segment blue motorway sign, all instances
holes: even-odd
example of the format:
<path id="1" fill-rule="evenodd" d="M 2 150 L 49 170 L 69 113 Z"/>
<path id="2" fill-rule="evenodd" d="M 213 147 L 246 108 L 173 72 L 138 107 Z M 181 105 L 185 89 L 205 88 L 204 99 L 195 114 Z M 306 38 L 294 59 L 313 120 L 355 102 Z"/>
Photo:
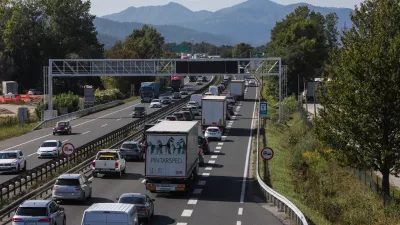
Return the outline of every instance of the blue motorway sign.
<path id="1" fill-rule="evenodd" d="M 259 106 L 260 110 L 260 116 L 262 117 L 266 117 L 268 113 L 268 106 L 266 102 L 260 102 L 260 108 Z"/>

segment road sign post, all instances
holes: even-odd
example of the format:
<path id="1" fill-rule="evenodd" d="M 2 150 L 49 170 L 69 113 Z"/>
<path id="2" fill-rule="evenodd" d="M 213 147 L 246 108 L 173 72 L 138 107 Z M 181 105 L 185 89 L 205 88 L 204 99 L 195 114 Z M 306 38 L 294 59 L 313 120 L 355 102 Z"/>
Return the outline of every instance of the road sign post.
<path id="1" fill-rule="evenodd" d="M 268 113 L 268 106 L 266 102 L 260 102 L 260 117 L 266 117 Z"/>
<path id="2" fill-rule="evenodd" d="M 66 155 L 67 159 L 67 168 L 71 167 L 70 166 L 70 156 L 74 153 L 75 149 L 74 145 L 71 143 L 65 143 L 64 145 L 63 143 L 62 150 L 63 154 Z"/>

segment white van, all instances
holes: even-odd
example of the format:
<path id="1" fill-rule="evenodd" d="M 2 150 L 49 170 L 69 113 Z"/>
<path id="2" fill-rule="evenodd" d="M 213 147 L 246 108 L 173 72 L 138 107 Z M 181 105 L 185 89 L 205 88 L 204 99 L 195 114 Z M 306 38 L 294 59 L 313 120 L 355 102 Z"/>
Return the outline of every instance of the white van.
<path id="1" fill-rule="evenodd" d="M 201 109 L 202 99 L 203 96 L 200 94 L 193 94 L 191 97 L 190 101 L 195 101 L 199 104 L 199 108 Z"/>
<path id="2" fill-rule="evenodd" d="M 134 205 L 130 204 L 116 203 L 95 203 L 88 208 L 84 211 L 81 225 L 87 225 L 91 224 L 102 225 L 116 225 L 114 224 L 123 225 L 139 225 L 137 211 Z"/>
<path id="3" fill-rule="evenodd" d="M 218 88 L 217 86 L 210 86 L 209 88 L 209 92 L 213 93 L 211 94 L 217 96 L 219 95 Z"/>

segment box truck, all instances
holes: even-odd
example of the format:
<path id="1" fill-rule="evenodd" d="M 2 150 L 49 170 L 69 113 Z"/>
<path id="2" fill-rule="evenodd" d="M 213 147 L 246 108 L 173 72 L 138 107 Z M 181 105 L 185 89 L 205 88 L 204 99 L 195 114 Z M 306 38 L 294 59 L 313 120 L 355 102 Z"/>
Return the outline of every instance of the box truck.
<path id="1" fill-rule="evenodd" d="M 219 127 L 222 131 L 225 129 L 226 125 L 226 115 L 227 105 L 226 96 L 217 96 L 205 95 L 207 96 L 203 96 L 202 103 L 202 115 L 201 122 L 202 129 L 203 133 L 206 129 L 206 128 L 210 126 L 214 126 Z"/>
<path id="2" fill-rule="evenodd" d="M 243 80 L 232 80 L 230 84 L 230 95 L 235 96 L 237 100 L 242 100 L 244 99 L 245 87 L 245 81 Z"/>
<path id="3" fill-rule="evenodd" d="M 198 136 L 199 129 L 198 125 L 198 121 L 162 121 L 145 131 L 147 144 L 145 166 L 146 190 L 153 192 L 183 192 L 187 191 L 190 185 L 198 175 L 199 165 Z"/>
<path id="4" fill-rule="evenodd" d="M 182 76 L 171 76 L 171 87 L 174 92 L 179 92 L 182 87 L 183 89 L 184 85 L 184 78 L 186 77 Z"/>
<path id="5" fill-rule="evenodd" d="M 3 95 L 5 95 L 9 93 L 14 94 L 18 94 L 18 83 L 14 81 L 3 81 L 2 84 L 2 91 Z"/>
<path id="6" fill-rule="evenodd" d="M 139 91 L 140 92 L 141 102 L 150 102 L 154 99 L 158 98 L 160 93 L 160 83 L 158 82 L 142 82 L 141 85 L 141 87 Z"/>

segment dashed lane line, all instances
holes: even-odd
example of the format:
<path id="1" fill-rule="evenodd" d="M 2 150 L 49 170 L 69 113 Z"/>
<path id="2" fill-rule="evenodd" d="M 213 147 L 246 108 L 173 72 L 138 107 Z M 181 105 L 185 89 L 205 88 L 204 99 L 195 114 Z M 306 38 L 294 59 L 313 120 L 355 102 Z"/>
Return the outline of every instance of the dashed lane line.
<path id="1" fill-rule="evenodd" d="M 212 167 L 207 167 L 204 169 L 209 171 L 213 169 Z"/>
<path id="2" fill-rule="evenodd" d="M 211 159 L 217 159 L 219 157 L 217 155 L 213 155 L 212 154 Z"/>
<path id="3" fill-rule="evenodd" d="M 205 177 L 209 177 L 210 175 L 210 173 L 202 173 L 201 177 L 202 176 Z"/>
<path id="4" fill-rule="evenodd" d="M 145 183 L 147 180 L 148 179 L 143 179 L 141 183 Z"/>
<path id="5" fill-rule="evenodd" d="M 182 212 L 181 216 L 184 217 L 190 217 L 192 214 L 193 210 L 190 210 L 186 209 Z"/>
<path id="6" fill-rule="evenodd" d="M 117 121 L 121 120 L 121 118 L 120 118 L 115 121 Z"/>
<path id="7" fill-rule="evenodd" d="M 217 146 L 216 149 L 221 149 L 222 147 L 221 146 Z"/>
<path id="8" fill-rule="evenodd" d="M 198 189 L 194 189 L 192 193 L 195 194 L 201 194 L 203 190 L 204 189 L 196 188 Z"/>
<path id="9" fill-rule="evenodd" d="M 176 224 L 178 225 L 187 225 L 187 223 L 183 223 L 179 222 L 179 223 Z"/>
<path id="10" fill-rule="evenodd" d="M 108 125 L 109 124 L 105 124 L 100 127 L 104 127 Z"/>
<path id="11" fill-rule="evenodd" d="M 217 144 L 222 146 L 224 144 L 225 143 L 220 142 L 220 143 Z"/>
<path id="12" fill-rule="evenodd" d="M 204 186 L 206 183 L 206 181 L 204 180 L 199 180 L 197 184 L 199 186 Z"/>
<path id="13" fill-rule="evenodd" d="M 243 213 L 243 208 L 239 208 L 238 211 L 238 215 L 242 215 Z"/>
<path id="14" fill-rule="evenodd" d="M 237 225 L 241 225 L 242 224 L 241 221 L 237 221 L 236 224 Z"/>
<path id="15" fill-rule="evenodd" d="M 209 159 L 208 164 L 215 164 L 215 160 L 210 160 Z"/>
<path id="16" fill-rule="evenodd" d="M 92 131 L 87 131 L 83 133 L 80 135 L 84 135 L 90 133 Z"/>
<path id="17" fill-rule="evenodd" d="M 198 200 L 197 198 L 191 198 L 190 200 L 189 198 L 188 204 L 193 205 L 197 204 Z"/>

